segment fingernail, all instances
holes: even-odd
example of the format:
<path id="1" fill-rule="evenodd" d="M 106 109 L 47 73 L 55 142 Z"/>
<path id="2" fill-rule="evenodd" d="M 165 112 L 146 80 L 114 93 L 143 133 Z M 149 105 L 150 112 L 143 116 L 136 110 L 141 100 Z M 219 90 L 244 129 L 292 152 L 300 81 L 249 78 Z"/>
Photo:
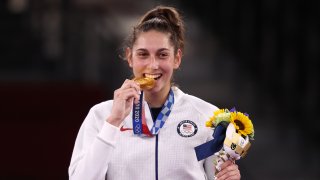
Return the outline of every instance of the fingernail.
<path id="1" fill-rule="evenodd" d="M 137 91 L 140 96 L 141 92 L 142 91 Z"/>

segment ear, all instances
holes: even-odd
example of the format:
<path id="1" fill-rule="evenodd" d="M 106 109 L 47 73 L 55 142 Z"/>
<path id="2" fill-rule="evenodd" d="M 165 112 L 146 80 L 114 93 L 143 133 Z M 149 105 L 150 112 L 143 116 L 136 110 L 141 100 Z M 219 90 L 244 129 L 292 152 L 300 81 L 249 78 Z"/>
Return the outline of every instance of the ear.
<path id="1" fill-rule="evenodd" d="M 182 52 L 180 48 L 179 50 L 178 48 L 177 53 L 174 60 L 174 69 L 178 69 L 180 67 L 182 56 Z"/>
<path id="2" fill-rule="evenodd" d="M 131 66 L 132 68 L 132 52 L 130 48 L 128 46 L 126 49 L 126 58 L 130 68 Z"/>

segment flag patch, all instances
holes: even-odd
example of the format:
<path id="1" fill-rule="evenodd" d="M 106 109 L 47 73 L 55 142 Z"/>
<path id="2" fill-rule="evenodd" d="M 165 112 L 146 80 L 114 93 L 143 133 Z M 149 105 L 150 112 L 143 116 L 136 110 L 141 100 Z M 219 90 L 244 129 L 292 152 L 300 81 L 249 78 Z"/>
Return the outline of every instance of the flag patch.
<path id="1" fill-rule="evenodd" d="M 190 120 L 184 120 L 180 122 L 177 127 L 177 131 L 180 136 L 185 137 L 191 137 L 195 135 L 197 133 L 198 129 L 197 125 L 192 121 Z"/>

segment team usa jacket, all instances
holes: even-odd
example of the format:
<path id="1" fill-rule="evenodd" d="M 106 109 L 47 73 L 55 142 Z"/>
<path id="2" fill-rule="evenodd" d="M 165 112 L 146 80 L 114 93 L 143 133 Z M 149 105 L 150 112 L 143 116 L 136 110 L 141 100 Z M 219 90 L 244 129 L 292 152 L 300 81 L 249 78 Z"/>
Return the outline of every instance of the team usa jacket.
<path id="1" fill-rule="evenodd" d="M 213 131 L 209 128 L 205 127 L 205 123 L 217 108 L 214 106 L 196 97 L 184 93 L 176 87 L 173 87 L 174 97 L 174 103 L 172 111 L 158 135 L 151 137 L 142 137 L 134 134 L 132 130 L 132 114 L 128 115 L 119 128 L 112 125 L 106 122 L 106 118 L 110 115 L 113 102 L 112 100 L 106 101 L 96 105 L 91 108 L 78 133 L 73 152 L 69 169 L 69 176 L 70 180 L 156 180 L 198 180 L 213 179 L 214 175 L 214 168 L 212 156 L 202 161 L 197 161 L 194 147 L 211 140 Z M 148 127 L 151 129 L 153 122 L 149 107 L 145 101 L 145 114 Z"/>

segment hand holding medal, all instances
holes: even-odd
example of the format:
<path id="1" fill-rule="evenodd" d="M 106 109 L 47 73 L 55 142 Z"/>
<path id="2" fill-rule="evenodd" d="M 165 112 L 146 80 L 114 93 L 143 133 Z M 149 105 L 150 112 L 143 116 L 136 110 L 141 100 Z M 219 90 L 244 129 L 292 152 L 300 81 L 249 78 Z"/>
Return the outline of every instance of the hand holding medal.
<path id="1" fill-rule="evenodd" d="M 108 117 L 107 121 L 117 127 L 121 124 L 125 117 L 128 116 L 132 108 L 132 104 L 136 104 L 139 103 L 139 98 L 140 100 L 141 96 L 140 90 L 147 89 L 151 89 L 155 84 L 155 80 L 151 78 L 135 78 L 131 80 L 125 80 L 121 87 L 114 92 L 114 99 L 113 103 L 112 112 L 110 116 Z"/>

